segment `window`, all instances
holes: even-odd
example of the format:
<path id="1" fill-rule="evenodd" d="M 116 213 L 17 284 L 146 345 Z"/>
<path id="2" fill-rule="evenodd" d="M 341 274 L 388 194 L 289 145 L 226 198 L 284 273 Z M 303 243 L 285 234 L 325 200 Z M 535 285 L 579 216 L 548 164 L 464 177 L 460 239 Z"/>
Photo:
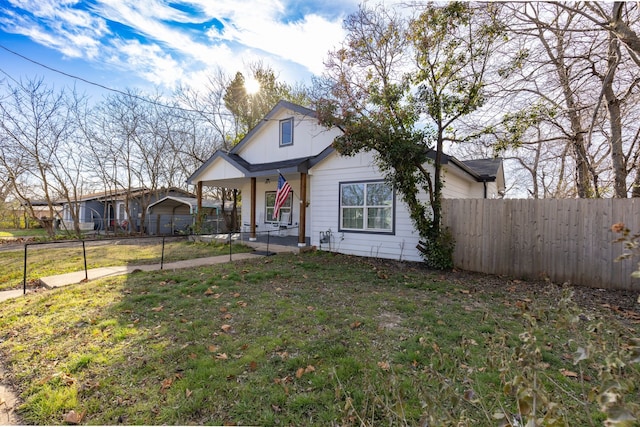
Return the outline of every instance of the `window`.
<path id="1" fill-rule="evenodd" d="M 394 195 L 391 186 L 381 181 L 373 182 L 340 183 L 340 230 L 348 230 L 387 233 L 393 233 Z"/>
<path id="2" fill-rule="evenodd" d="M 119 203 L 118 206 L 118 214 L 117 219 L 121 221 L 126 219 L 125 208 L 125 207 L 124 203 Z"/>
<path id="3" fill-rule="evenodd" d="M 289 193 L 286 200 L 284 204 L 279 211 L 279 218 L 274 218 L 273 215 L 275 205 L 276 193 L 275 191 L 273 192 L 265 192 L 265 222 L 270 223 L 275 223 L 279 222 L 283 218 L 283 214 L 288 214 L 289 222 L 287 223 L 292 224 L 291 205 L 292 207 L 292 192 Z"/>
<path id="4" fill-rule="evenodd" d="M 293 118 L 289 118 L 280 121 L 280 146 L 288 146 L 293 144 Z"/>

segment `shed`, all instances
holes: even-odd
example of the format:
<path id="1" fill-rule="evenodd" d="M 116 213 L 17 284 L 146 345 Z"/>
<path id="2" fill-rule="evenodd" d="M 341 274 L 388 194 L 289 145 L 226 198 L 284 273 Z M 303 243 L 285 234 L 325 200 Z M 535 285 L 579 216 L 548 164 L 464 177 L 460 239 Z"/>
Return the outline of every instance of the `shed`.
<path id="1" fill-rule="evenodd" d="M 198 205 L 197 198 L 174 196 L 167 196 L 149 205 L 147 209 L 149 221 L 149 229 L 152 234 L 172 234 L 189 233 L 195 222 L 195 215 L 198 210 Z M 221 202 L 214 200 L 202 200 L 202 212 L 205 216 L 205 223 L 210 223 L 212 230 L 217 232 L 221 229 L 219 222 L 221 219 L 220 214 L 221 206 Z"/>
<path id="2" fill-rule="evenodd" d="M 192 215 L 196 213 L 198 204 L 196 198 L 172 196 L 167 196 L 147 206 L 149 214 L 178 215 Z M 217 215 L 221 207 L 221 203 L 219 201 L 211 200 L 202 200 L 202 208 L 206 214 Z"/>

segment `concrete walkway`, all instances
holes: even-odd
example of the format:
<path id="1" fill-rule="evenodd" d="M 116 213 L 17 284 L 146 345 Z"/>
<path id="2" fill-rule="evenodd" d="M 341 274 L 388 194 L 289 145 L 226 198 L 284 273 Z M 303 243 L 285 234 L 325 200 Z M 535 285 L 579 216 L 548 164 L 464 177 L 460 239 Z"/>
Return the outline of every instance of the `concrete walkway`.
<path id="1" fill-rule="evenodd" d="M 299 248 L 295 247 L 269 244 L 268 251 L 265 244 L 255 242 L 247 243 L 254 248 L 255 252 L 245 253 L 237 253 L 230 255 L 223 255 L 212 257 L 200 258 L 164 263 L 163 270 L 169 270 L 191 268 L 247 259 L 278 253 L 299 253 Z M 160 264 L 149 264 L 147 265 L 138 265 L 118 266 L 89 269 L 86 274 L 87 280 L 94 280 L 107 277 L 129 274 L 135 271 L 151 271 L 160 270 Z M 80 271 L 65 274 L 43 277 L 39 279 L 42 285 L 47 288 L 51 289 L 79 283 L 85 280 L 85 271 Z M 15 290 L 0 291 L 0 302 L 6 300 L 22 296 L 23 294 L 23 289 L 13 289 Z"/>

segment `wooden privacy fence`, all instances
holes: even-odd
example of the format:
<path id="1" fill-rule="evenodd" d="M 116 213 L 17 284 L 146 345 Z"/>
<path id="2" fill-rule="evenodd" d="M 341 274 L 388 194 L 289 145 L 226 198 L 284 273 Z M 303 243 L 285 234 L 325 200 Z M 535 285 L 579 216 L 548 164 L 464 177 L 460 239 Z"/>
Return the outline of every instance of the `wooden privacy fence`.
<path id="1" fill-rule="evenodd" d="M 454 262 L 456 267 L 464 270 L 515 277 L 529 280 L 547 278 L 556 283 L 565 283 L 610 289 L 640 290 L 640 279 L 631 279 L 631 274 L 638 266 L 638 259 L 614 261 L 623 251 L 623 243 L 612 243 L 619 235 L 611 231 L 611 224 L 622 222 L 634 232 L 640 231 L 640 199 L 546 199 L 540 200 L 518 199 L 443 199 L 443 224 L 451 229 L 456 243 Z"/>

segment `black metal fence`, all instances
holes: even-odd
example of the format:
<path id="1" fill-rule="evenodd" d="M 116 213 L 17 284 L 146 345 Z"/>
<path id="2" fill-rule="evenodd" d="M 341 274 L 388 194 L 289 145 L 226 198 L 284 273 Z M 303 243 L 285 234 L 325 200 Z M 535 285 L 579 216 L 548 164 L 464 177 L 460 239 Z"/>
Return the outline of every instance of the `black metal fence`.
<path id="1" fill-rule="evenodd" d="M 215 242 L 228 245 L 229 260 L 232 261 L 234 243 L 241 243 L 245 246 L 253 246 L 255 254 L 266 255 L 273 255 L 277 253 L 271 250 L 275 246 L 297 246 L 299 236 L 283 235 L 282 230 L 273 229 L 256 232 L 254 239 L 249 232 L 236 232 L 213 234 L 192 234 L 161 236 L 119 236 L 74 240 L 64 240 L 44 242 L 24 242 L 24 253 L 22 282 L 23 292 L 26 293 L 30 269 L 40 271 L 32 275 L 31 280 L 36 280 L 48 275 L 40 273 L 45 270 L 55 272 L 55 268 L 44 268 L 60 262 L 63 257 L 67 264 L 69 259 L 78 263 L 78 267 L 75 272 L 84 271 L 85 280 L 88 280 L 88 271 L 92 268 L 125 265 L 159 264 L 162 271 L 167 260 L 174 261 L 211 256 L 201 252 L 190 254 L 186 252 L 184 246 L 180 247 L 174 243 L 190 241 Z M 115 254 L 102 247 L 119 245 L 123 249 Z M 245 247 L 236 253 L 248 251 Z M 221 255 L 219 248 L 215 254 Z M 289 229 L 298 229 L 295 225 Z M 166 250 L 175 251 L 168 254 Z M 105 261 L 110 256 L 114 258 Z M 136 247 L 134 252 L 132 246 Z"/>

